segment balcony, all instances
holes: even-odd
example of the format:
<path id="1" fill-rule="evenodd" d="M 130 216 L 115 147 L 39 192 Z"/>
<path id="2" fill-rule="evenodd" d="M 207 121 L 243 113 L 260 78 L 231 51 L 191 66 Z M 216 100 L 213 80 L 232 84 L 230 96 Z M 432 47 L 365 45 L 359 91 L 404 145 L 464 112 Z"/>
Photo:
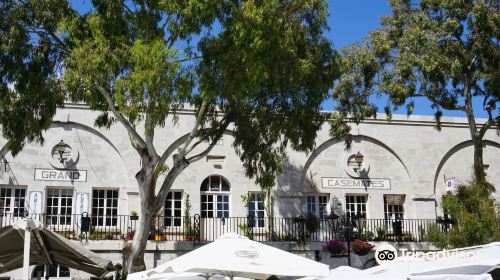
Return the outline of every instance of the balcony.
<path id="1" fill-rule="evenodd" d="M 345 231 L 349 225 L 352 229 L 352 237 L 367 240 L 381 241 L 422 242 L 427 241 L 427 231 L 430 226 L 437 224 L 442 231 L 447 231 L 450 225 L 440 223 L 434 219 L 405 219 L 400 221 L 381 219 L 364 219 L 363 224 L 359 229 L 355 227 L 355 223 L 346 223 L 344 219 L 333 220 L 318 219 L 312 223 L 306 219 L 300 218 L 263 218 L 241 217 L 217 218 L 201 218 L 198 214 L 191 217 L 173 217 L 157 216 L 151 226 L 148 239 L 156 241 L 211 241 L 228 232 L 234 232 L 248 237 L 256 241 L 284 241 L 307 242 L 321 242 L 345 236 Z M 135 217 L 129 215 L 103 216 L 96 216 L 90 215 L 82 219 L 81 215 L 63 215 L 29 214 L 25 216 L 41 221 L 47 228 L 73 240 L 120 240 L 127 241 L 132 239 L 138 223 Z M 11 225 L 24 216 L 7 213 L 0 216 L 0 227 Z"/>

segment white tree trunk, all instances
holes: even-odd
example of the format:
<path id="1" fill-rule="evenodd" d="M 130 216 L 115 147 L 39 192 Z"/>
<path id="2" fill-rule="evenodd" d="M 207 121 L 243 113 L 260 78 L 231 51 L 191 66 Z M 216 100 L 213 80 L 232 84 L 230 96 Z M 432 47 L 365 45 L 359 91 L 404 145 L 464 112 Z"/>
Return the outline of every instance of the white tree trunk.
<path id="1" fill-rule="evenodd" d="M 141 211 L 138 222 L 132 242 L 130 253 L 130 255 L 128 256 L 126 269 L 128 273 L 131 273 L 146 270 L 144 259 L 144 251 L 146 246 L 151 225 L 154 214 L 152 210 L 148 207 L 151 203 L 151 199 L 146 199 L 148 200 L 141 199 Z"/>

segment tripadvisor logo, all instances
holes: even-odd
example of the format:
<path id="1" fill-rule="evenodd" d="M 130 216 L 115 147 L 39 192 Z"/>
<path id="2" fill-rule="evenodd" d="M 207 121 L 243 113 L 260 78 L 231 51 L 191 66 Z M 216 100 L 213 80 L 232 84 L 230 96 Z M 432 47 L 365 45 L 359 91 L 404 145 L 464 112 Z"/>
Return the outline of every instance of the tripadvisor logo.
<path id="1" fill-rule="evenodd" d="M 424 252 L 418 251 L 413 251 L 403 248 L 399 249 L 400 253 L 399 256 L 404 257 L 407 261 L 409 257 L 416 261 L 431 261 L 443 258 L 453 258 L 458 261 L 466 259 L 470 260 L 472 259 L 476 259 L 480 256 L 478 251 L 458 251 L 457 249 L 449 250 Z M 376 262 L 380 265 L 390 265 L 396 262 L 398 255 L 398 250 L 394 247 L 388 244 L 385 244 L 378 247 L 375 253 L 375 258 Z"/>
<path id="2" fill-rule="evenodd" d="M 396 248 L 391 245 L 387 244 L 383 244 L 385 245 L 378 246 L 376 251 L 375 254 L 375 258 L 376 262 L 380 265 L 390 265 L 396 261 L 397 257 L 397 252 Z"/>

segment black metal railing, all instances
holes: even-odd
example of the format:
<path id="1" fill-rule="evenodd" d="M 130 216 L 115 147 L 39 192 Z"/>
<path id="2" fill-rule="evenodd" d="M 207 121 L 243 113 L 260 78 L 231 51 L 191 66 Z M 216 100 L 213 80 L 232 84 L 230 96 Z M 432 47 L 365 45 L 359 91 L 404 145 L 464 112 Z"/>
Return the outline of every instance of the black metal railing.
<path id="1" fill-rule="evenodd" d="M 177 241 L 188 240 L 211 241 L 228 232 L 235 232 L 257 241 L 285 241 L 308 242 L 323 242 L 345 236 L 345 230 L 351 230 L 353 238 L 360 238 L 364 240 L 385 241 L 418 242 L 427 241 L 427 234 L 431 226 L 437 227 L 441 231 L 445 232 L 452 226 L 439 223 L 434 219 L 405 219 L 401 220 L 373 219 L 346 222 L 346 219 L 319 219 L 313 220 L 300 217 L 289 218 L 245 217 L 205 218 L 195 215 L 191 217 L 173 217 L 157 216 L 152 223 L 148 235 L 148 240 L 165 241 Z M 138 225 L 137 217 L 128 215 L 116 215 L 111 217 L 91 215 L 85 216 L 72 214 L 68 215 L 30 214 L 25 215 L 6 213 L 0 215 L 0 227 L 11 225 L 26 216 L 38 220 L 46 227 L 70 239 L 107 240 L 132 240 Z"/>

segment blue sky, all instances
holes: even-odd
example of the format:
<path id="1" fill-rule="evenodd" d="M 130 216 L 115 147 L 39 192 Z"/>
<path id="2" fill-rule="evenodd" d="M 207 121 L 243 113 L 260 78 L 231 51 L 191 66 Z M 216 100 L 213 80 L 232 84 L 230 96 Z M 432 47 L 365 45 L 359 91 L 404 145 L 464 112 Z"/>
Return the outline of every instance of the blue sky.
<path id="1" fill-rule="evenodd" d="M 380 27 L 380 18 L 381 16 L 390 14 L 390 8 L 388 4 L 388 0 L 328 0 L 330 16 L 327 20 L 331 30 L 327 32 L 327 36 L 332 40 L 335 48 L 339 49 L 349 44 L 362 41 L 368 32 L 372 30 Z M 422 98 L 417 98 L 415 101 L 414 115 L 433 115 L 434 113 L 430 106 L 430 102 Z M 91 4 L 91 0 L 71 0 L 73 7 L 82 12 L 88 11 L 88 9 Z M 480 100 L 475 100 L 474 105 L 474 110 L 477 117 L 487 117 L 486 112 L 482 109 Z M 465 117 L 465 113 L 457 111 L 443 111 L 445 116 L 458 116 Z M 333 110 L 334 104 L 332 100 L 326 100 L 323 105 L 323 109 L 328 111 Z M 386 103 L 386 98 L 372 100 L 378 105 L 381 113 Z M 405 114 L 405 108 L 402 108 L 398 113 Z"/>

